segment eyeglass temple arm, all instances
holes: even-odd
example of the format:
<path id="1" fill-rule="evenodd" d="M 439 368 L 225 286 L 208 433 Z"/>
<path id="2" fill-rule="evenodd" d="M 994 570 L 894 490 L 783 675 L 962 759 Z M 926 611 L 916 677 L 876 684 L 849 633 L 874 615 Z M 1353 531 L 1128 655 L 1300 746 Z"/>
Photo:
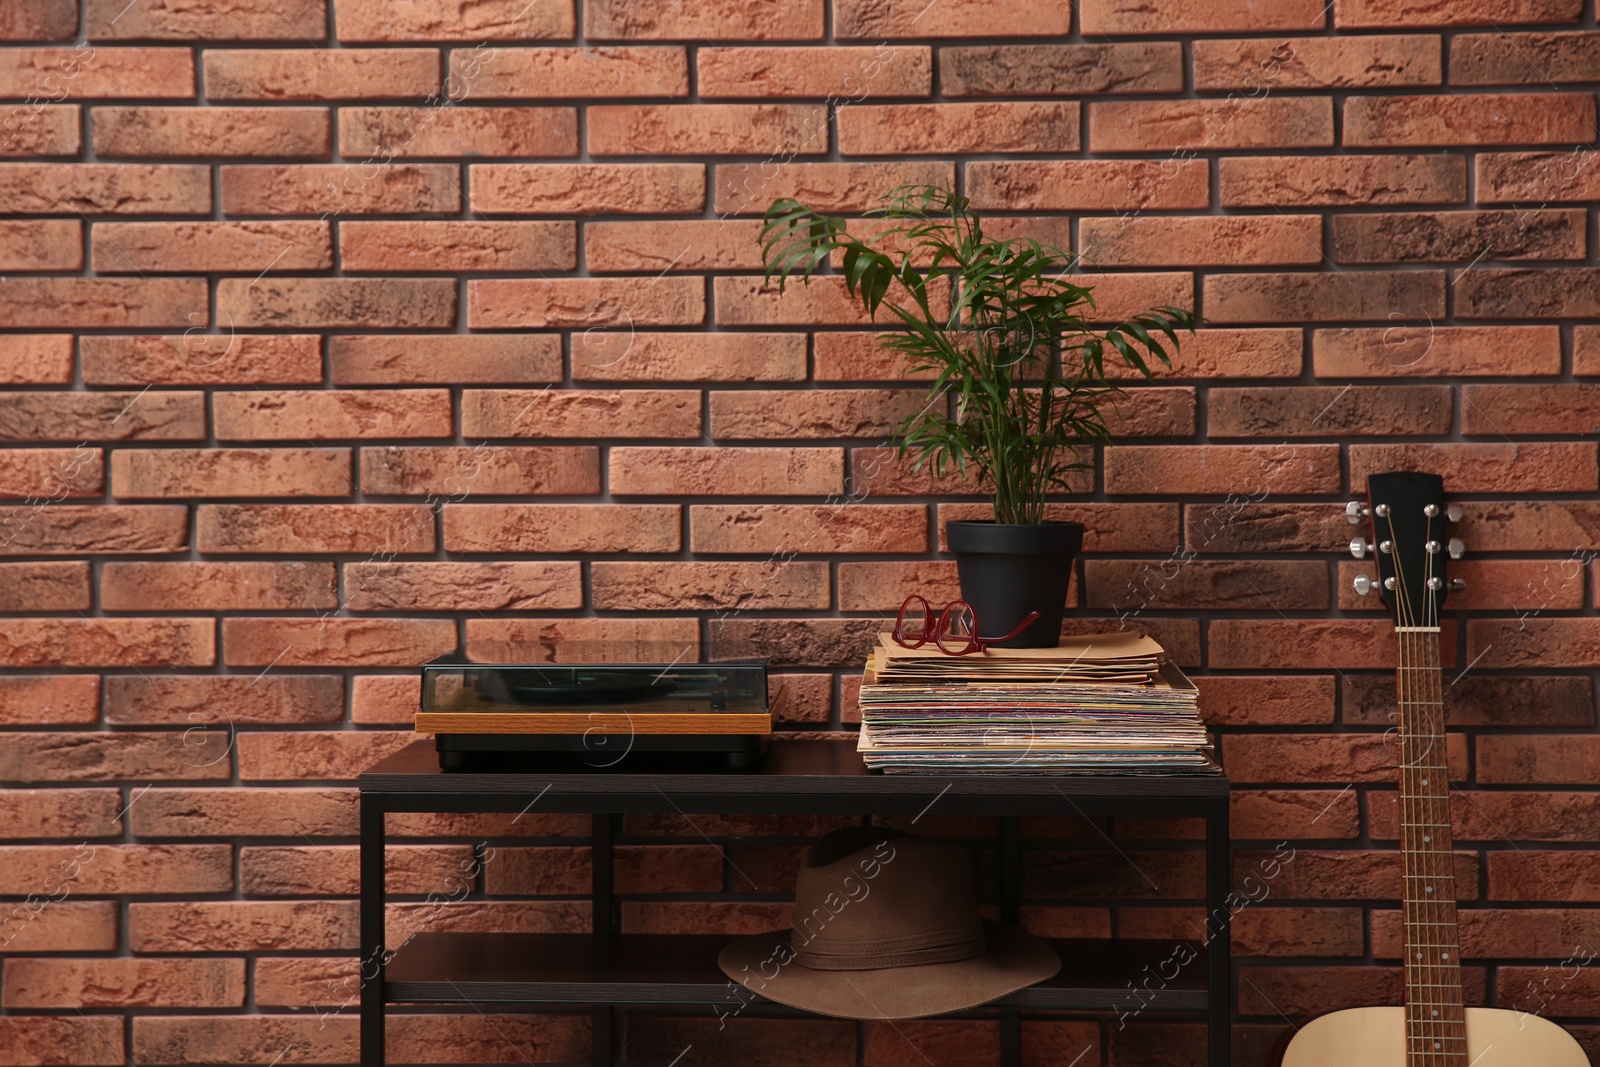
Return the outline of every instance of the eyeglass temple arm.
<path id="1" fill-rule="evenodd" d="M 977 638 L 984 643 L 999 643 L 1011 640 L 1021 634 L 1021 632 L 1034 622 L 1041 618 L 1041 614 L 1037 611 L 1031 611 L 1012 631 L 1000 637 L 990 638 Z"/>

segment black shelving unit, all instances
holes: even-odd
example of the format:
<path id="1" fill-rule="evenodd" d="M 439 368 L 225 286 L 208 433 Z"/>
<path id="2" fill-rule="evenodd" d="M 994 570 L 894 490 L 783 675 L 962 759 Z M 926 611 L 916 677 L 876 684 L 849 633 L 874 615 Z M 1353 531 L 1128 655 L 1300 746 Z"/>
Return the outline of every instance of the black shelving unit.
<path id="1" fill-rule="evenodd" d="M 384 1067 L 384 1017 L 388 1005 L 404 1003 L 592 1007 L 594 1067 L 613 1067 L 618 1058 L 616 1006 L 706 1006 L 728 998 L 728 981 L 716 965 L 717 952 L 730 938 L 701 935 L 620 934 L 612 880 L 612 852 L 623 814 L 802 814 L 999 816 L 1001 919 L 1018 923 L 1021 905 L 1021 817 L 1050 816 L 1202 818 L 1206 823 L 1207 913 L 1226 917 L 1229 886 L 1228 780 L 1217 773 L 1155 777 L 1075 776 L 884 775 L 866 770 L 850 741 L 777 741 L 759 773 L 556 772 L 544 773 L 441 772 L 433 745 L 419 741 L 361 774 L 361 1067 Z M 391 812 L 471 813 L 524 811 L 535 802 L 540 812 L 587 812 L 593 816 L 593 933 L 585 934 L 419 933 L 391 960 L 385 961 L 385 815 Z M 1160 988 L 1129 990 L 1171 956 L 1171 943 L 1120 939 L 1055 941 L 1065 964 L 1059 975 L 978 1010 L 1001 1018 L 1002 1065 L 1016 1067 L 1020 1059 L 1020 1020 L 1022 1011 L 1110 1012 L 1140 1006 L 1148 1012 L 1203 1014 L 1208 1021 L 1209 1062 L 1214 1067 L 1230 1064 L 1229 926 L 1222 922 L 1199 958 Z"/>

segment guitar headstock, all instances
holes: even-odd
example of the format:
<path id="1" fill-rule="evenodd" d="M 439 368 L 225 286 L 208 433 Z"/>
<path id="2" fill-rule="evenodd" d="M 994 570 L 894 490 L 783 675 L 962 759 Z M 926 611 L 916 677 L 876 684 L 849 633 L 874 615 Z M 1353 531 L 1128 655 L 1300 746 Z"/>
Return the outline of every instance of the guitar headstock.
<path id="1" fill-rule="evenodd" d="M 1461 558 L 1465 548 L 1459 538 L 1447 536 L 1446 524 L 1460 519 L 1460 507 L 1446 504 L 1441 476 L 1411 471 L 1368 475 L 1366 508 L 1353 501 L 1345 512 L 1353 524 L 1368 519 L 1370 537 L 1351 540 L 1351 552 L 1358 560 L 1370 553 L 1377 564 L 1378 580 L 1374 583 L 1364 575 L 1356 578 L 1355 590 L 1365 596 L 1375 586 L 1399 627 L 1438 627 L 1441 607 L 1450 590 L 1464 587 L 1458 578 L 1453 585 L 1447 574 L 1447 560 Z"/>

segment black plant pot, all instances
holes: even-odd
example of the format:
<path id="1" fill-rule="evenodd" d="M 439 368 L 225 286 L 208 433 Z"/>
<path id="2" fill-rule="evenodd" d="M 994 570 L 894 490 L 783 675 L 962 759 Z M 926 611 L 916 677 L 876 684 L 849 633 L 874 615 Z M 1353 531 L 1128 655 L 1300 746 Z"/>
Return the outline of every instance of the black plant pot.
<path id="1" fill-rule="evenodd" d="M 957 560 L 962 595 L 978 616 L 980 637 L 996 637 L 1010 632 L 1033 610 L 1041 617 L 1001 647 L 1030 648 L 1057 646 L 1074 558 L 1081 551 L 1084 525 L 1073 522 L 1047 522 L 1039 524 L 998 524 L 992 521 L 954 521 L 948 524 L 948 543 Z"/>

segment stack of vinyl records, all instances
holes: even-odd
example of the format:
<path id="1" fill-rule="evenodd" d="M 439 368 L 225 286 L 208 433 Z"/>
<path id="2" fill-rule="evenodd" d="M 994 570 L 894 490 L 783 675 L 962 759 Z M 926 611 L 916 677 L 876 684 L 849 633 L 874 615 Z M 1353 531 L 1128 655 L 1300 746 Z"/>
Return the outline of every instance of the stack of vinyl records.
<path id="1" fill-rule="evenodd" d="M 949 656 L 932 645 L 907 650 L 884 633 L 867 665 L 860 697 L 862 722 L 858 747 L 867 766 L 900 773 L 986 772 L 1140 774 L 1193 773 L 1216 769 L 1197 706 L 1197 690 L 1153 639 L 1141 634 L 1122 632 L 1070 638 L 1052 649 L 992 649 L 966 656 Z"/>

